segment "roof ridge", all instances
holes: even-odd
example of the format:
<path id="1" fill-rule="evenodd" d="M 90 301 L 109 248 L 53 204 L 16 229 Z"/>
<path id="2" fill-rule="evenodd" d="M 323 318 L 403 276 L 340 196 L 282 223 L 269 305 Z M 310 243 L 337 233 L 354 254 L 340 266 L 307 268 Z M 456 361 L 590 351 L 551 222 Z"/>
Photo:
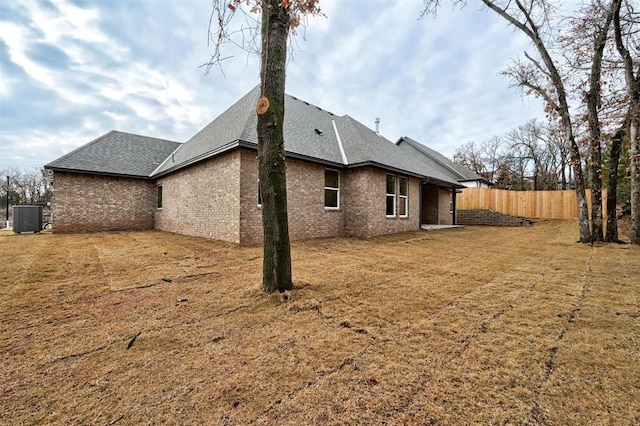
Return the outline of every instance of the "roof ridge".
<path id="1" fill-rule="evenodd" d="M 353 131 L 357 134 L 359 141 L 352 141 L 351 145 L 355 147 L 360 153 L 362 157 L 366 158 L 370 158 L 372 154 L 365 140 L 360 133 L 358 128 L 353 124 L 358 121 L 346 114 L 340 117 L 339 117 L 346 125 L 350 126 Z"/>
<path id="2" fill-rule="evenodd" d="M 446 167 L 453 171 L 456 174 L 463 178 L 467 178 L 464 175 L 456 170 L 448 163 L 452 162 L 449 159 L 446 163 L 442 161 L 442 159 L 432 153 L 433 150 L 426 146 L 411 138 L 407 136 L 403 136 L 407 142 L 413 145 L 417 149 L 423 153 L 428 156 L 433 160 Z"/>
<path id="3" fill-rule="evenodd" d="M 440 153 L 407 136 L 402 136 L 397 143 L 400 143 L 403 139 L 412 146 L 434 161 L 447 168 L 462 178 L 460 181 L 476 180 L 478 178 L 483 179 L 485 178 L 481 176 L 469 169 L 468 170 L 469 173 L 474 175 L 474 178 L 463 173 L 455 168 L 454 166 L 458 166 L 467 169 L 466 167 L 455 162 L 449 159 Z M 444 162 L 439 157 L 443 157 L 448 162 Z"/>
<path id="4" fill-rule="evenodd" d="M 308 106 L 313 107 L 332 116 L 336 118 L 341 117 L 336 114 L 330 111 L 304 100 L 295 96 L 285 93 L 285 97 L 288 97 L 295 101 L 303 103 L 307 105 Z"/>
<path id="5" fill-rule="evenodd" d="M 152 139 L 160 141 L 170 142 L 174 143 L 183 144 L 183 142 L 180 142 L 163 138 L 160 138 L 152 136 L 148 136 L 136 133 L 128 132 L 117 130 L 112 130 L 107 134 L 112 133 L 117 133 L 141 137 L 149 139 Z"/>

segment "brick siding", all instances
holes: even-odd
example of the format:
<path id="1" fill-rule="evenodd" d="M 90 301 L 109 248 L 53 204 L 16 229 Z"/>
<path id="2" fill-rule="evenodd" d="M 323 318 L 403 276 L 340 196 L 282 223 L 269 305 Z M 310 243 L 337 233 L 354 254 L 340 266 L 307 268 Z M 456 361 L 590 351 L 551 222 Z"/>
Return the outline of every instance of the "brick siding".
<path id="1" fill-rule="evenodd" d="M 383 170 L 371 167 L 360 168 L 347 170 L 344 188 L 344 193 L 346 213 L 344 235 L 367 238 L 377 235 L 413 231 L 419 229 L 420 217 L 420 181 L 415 178 L 408 178 L 409 193 L 408 202 L 408 217 L 404 218 L 396 217 L 386 218 L 386 178 L 389 173 Z M 396 190 L 396 214 L 398 210 L 397 206 L 400 201 Z M 399 179 L 402 175 L 396 175 L 396 186 Z"/>
<path id="2" fill-rule="evenodd" d="M 163 186 L 163 209 L 156 211 L 156 228 L 167 231 L 207 237 L 244 245 L 261 243 L 263 237 L 261 209 L 257 204 L 257 165 L 256 152 L 242 149 L 226 154 L 169 175 L 158 180 Z M 419 229 L 419 179 L 409 178 L 409 218 L 385 218 L 386 172 L 372 167 L 340 170 L 340 208 L 336 210 L 324 209 L 324 166 L 294 159 L 287 159 L 288 212 L 290 239 L 295 240 L 300 239 L 345 236 L 368 237 L 381 234 L 411 231 Z"/>
<path id="3" fill-rule="evenodd" d="M 163 208 L 155 211 L 155 227 L 160 230 L 188 235 L 206 237 L 240 244 L 240 151 L 237 150 L 183 169 L 158 179 L 156 183 L 163 186 Z"/>
<path id="4" fill-rule="evenodd" d="M 324 208 L 324 193 L 325 167 L 312 163 L 292 159 L 288 159 L 286 163 L 287 171 L 287 198 L 290 240 L 338 236 L 342 236 L 344 227 L 344 209 L 341 205 L 339 210 L 329 210 Z M 255 151 L 241 150 L 242 167 L 241 176 L 240 244 L 254 244 L 261 243 L 263 238 L 261 207 L 257 206 L 258 165 Z M 341 171 L 340 175 L 341 185 L 345 177 Z M 340 195 L 342 204 L 343 195 L 341 191 Z"/>
<path id="5" fill-rule="evenodd" d="M 55 172 L 53 193 L 54 223 L 53 232 L 60 233 L 118 230 L 138 230 L 153 229 L 154 221 L 155 185 L 150 180 L 92 175 L 79 173 Z"/>
<path id="6" fill-rule="evenodd" d="M 81 179 L 71 174 L 56 175 L 56 188 L 54 193 L 59 201 L 56 206 L 55 229 L 68 231 L 122 229 L 156 229 L 183 234 L 211 238 L 238 244 L 258 244 L 262 242 L 262 227 L 261 208 L 257 206 L 257 164 L 255 151 L 240 149 L 202 162 L 162 177 L 155 182 L 141 180 L 92 176 L 87 175 Z M 418 230 L 420 223 L 420 179 L 408 178 L 408 217 L 386 217 L 386 171 L 372 167 L 340 170 L 340 204 L 338 210 L 324 209 L 325 166 L 293 159 L 287 159 L 287 174 L 289 231 L 292 240 L 312 238 L 350 236 L 367 238 L 377 235 Z M 157 184 L 162 186 L 163 204 L 161 209 L 156 209 Z M 448 214 L 449 204 L 446 198 L 446 209 Z"/>
<path id="7" fill-rule="evenodd" d="M 501 226 L 530 226 L 533 222 L 529 220 L 518 217 L 496 212 L 488 209 L 470 209 L 466 210 L 457 210 L 457 223 L 461 225 L 478 225 Z"/>

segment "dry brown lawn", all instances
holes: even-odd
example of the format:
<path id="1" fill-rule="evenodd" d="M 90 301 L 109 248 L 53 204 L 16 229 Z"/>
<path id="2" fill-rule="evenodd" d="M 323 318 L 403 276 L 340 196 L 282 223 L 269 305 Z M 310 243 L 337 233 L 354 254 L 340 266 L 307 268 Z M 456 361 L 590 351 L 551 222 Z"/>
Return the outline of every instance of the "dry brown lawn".
<path id="1" fill-rule="evenodd" d="M 371 239 L 327 239 L 298 242 L 293 245 L 295 291 L 271 296 L 261 293 L 261 247 L 234 247 L 209 240 L 157 232 L 129 232 L 70 235 L 0 233 L 0 424 L 454 424 L 614 424 L 640 425 L 640 248 L 627 245 L 577 245 L 577 223 L 570 221 L 542 221 L 529 228 L 474 227 L 388 236 Z"/>

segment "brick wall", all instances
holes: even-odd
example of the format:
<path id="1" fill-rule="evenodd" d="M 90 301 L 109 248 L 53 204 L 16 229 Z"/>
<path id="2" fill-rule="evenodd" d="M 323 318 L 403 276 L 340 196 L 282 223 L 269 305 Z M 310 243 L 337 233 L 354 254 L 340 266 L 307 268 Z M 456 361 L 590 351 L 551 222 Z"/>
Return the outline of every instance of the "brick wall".
<path id="1" fill-rule="evenodd" d="M 137 230 L 152 229 L 155 201 L 155 185 L 149 180 L 115 177 L 109 177 L 76 173 L 54 172 L 53 204 L 54 226 L 53 232 L 58 233 L 117 230 Z"/>
<path id="2" fill-rule="evenodd" d="M 337 236 L 342 236 L 344 227 L 344 209 L 341 205 L 339 210 L 329 210 L 324 208 L 324 193 L 325 167 L 312 163 L 291 159 L 287 159 L 287 195 L 289 230 L 291 240 Z M 262 216 L 261 207 L 257 206 L 258 165 L 255 151 L 241 150 L 241 183 L 240 238 L 241 244 L 254 244 L 262 242 Z M 345 178 L 344 174 L 341 170 L 340 177 L 342 187 Z M 342 205 L 343 197 L 342 190 L 340 194 Z"/>
<path id="3" fill-rule="evenodd" d="M 262 241 L 261 208 L 257 206 L 257 172 L 256 151 L 236 150 L 160 178 L 154 183 L 142 180 L 62 173 L 55 176 L 55 228 L 57 232 L 122 229 L 156 229 L 183 234 L 206 237 L 239 244 L 256 244 Z M 287 163 L 289 231 L 292 240 L 311 238 L 342 236 L 368 237 L 384 234 L 419 230 L 420 212 L 420 180 L 409 177 L 408 218 L 386 217 L 386 171 L 371 167 L 340 170 L 340 208 L 336 210 L 324 209 L 324 188 L 325 166 L 289 158 Z M 157 184 L 162 186 L 163 204 L 162 209 L 156 209 Z"/>
<path id="4" fill-rule="evenodd" d="M 345 220 L 345 235 L 350 236 L 365 237 L 365 238 L 377 235 L 413 231 L 419 229 L 420 215 L 420 181 L 415 178 L 409 178 L 408 218 L 395 217 L 391 218 L 386 218 L 386 177 L 388 173 L 383 170 L 369 167 L 348 170 L 345 186 L 346 215 Z M 396 204 L 401 201 L 396 195 Z"/>
<path id="5" fill-rule="evenodd" d="M 344 235 L 352 237 L 365 237 L 373 234 L 373 231 L 368 229 L 374 214 L 374 202 L 372 197 L 367 197 L 366 194 L 373 190 L 374 185 L 370 180 L 370 176 L 374 171 L 370 168 L 360 168 L 358 169 L 348 169 L 341 172 L 344 177 L 341 181 L 341 185 L 342 207 L 344 211 L 345 218 L 344 223 Z"/>
<path id="6" fill-rule="evenodd" d="M 189 235 L 206 237 L 240 244 L 240 151 L 236 150 L 181 170 L 158 179 L 156 183 L 163 186 L 163 207 L 155 211 L 155 227 L 160 230 Z"/>
<path id="7" fill-rule="evenodd" d="M 324 209 L 324 166 L 298 160 L 288 159 L 287 164 L 288 214 L 290 238 L 294 240 L 299 239 L 344 236 L 369 237 L 382 234 L 419 230 L 419 179 L 409 178 L 409 218 L 385 218 L 386 194 L 386 172 L 371 167 L 354 169 L 340 170 L 340 208 L 336 210 Z M 241 185 L 240 240 L 242 244 L 253 244 L 262 242 L 262 227 L 261 208 L 257 206 L 257 166 L 256 153 L 252 151 L 242 150 Z"/>
<path id="8" fill-rule="evenodd" d="M 501 226 L 530 226 L 533 222 L 526 219 L 497 212 L 487 209 L 469 209 L 465 210 L 457 210 L 457 222 L 461 225 L 478 225 Z"/>

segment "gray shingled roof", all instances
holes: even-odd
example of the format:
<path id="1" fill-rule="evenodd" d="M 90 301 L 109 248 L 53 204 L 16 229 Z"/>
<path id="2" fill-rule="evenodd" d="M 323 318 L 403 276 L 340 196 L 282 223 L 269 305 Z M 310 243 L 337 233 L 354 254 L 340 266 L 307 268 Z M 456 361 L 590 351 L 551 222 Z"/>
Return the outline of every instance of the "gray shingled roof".
<path id="1" fill-rule="evenodd" d="M 415 158 L 393 143 L 347 115 L 340 117 L 292 96 L 286 95 L 284 128 L 285 150 L 289 157 L 304 159 L 338 167 L 354 167 L 371 165 L 457 186 L 457 179 L 452 178 L 442 171 L 442 166 L 436 162 L 426 162 Z M 184 144 L 162 163 L 152 175 L 157 177 L 238 147 L 257 148 L 257 115 L 254 110 L 260 94 L 259 87 L 256 87 Z M 344 152 L 344 158 L 341 150 L 341 144 Z"/>
<path id="2" fill-rule="evenodd" d="M 260 93 L 259 87 L 256 87 L 190 139 L 182 146 L 155 171 L 154 176 L 160 176 L 202 160 L 241 146 L 252 148 L 257 148 L 257 116 L 255 109 Z M 312 105 L 288 95 L 285 98 L 285 122 L 284 129 L 285 149 L 288 155 L 339 165 L 343 164 L 338 144 L 331 121 L 337 117 L 330 113 Z M 321 134 L 316 133 L 317 128 Z"/>
<path id="3" fill-rule="evenodd" d="M 165 158 L 167 158 L 181 143 L 116 131 L 110 132 L 45 165 L 45 168 L 57 171 L 68 171 L 145 178 L 149 178 L 151 174 Z"/>
<path id="4" fill-rule="evenodd" d="M 456 180 L 449 177 L 441 171 L 441 167 L 421 161 L 412 156 L 389 140 L 377 134 L 366 126 L 345 114 L 336 122 L 339 133 L 343 142 L 345 153 L 350 166 L 357 166 L 370 164 L 396 171 L 400 171 L 417 176 L 450 184 L 456 184 Z"/>
<path id="5" fill-rule="evenodd" d="M 460 182 L 481 180 L 487 182 L 488 182 L 485 178 L 473 172 L 466 167 L 449 159 L 440 153 L 422 144 L 407 136 L 402 136 L 396 143 L 397 145 L 402 147 L 406 144 L 421 153 L 423 156 L 422 160 L 426 162 L 431 162 L 434 164 L 440 164 L 443 168 L 443 170 L 450 178 Z"/>

